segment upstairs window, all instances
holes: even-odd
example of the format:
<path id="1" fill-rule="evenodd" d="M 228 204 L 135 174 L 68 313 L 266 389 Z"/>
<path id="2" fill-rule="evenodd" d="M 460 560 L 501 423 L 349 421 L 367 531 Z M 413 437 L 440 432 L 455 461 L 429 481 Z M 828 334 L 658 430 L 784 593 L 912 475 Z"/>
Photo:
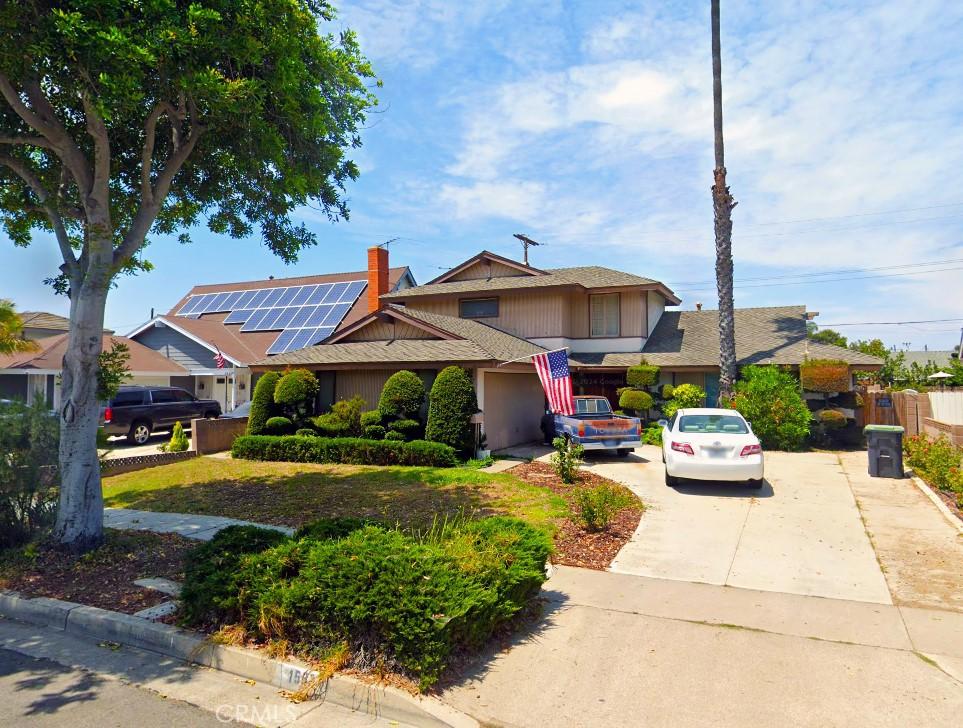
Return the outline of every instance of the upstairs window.
<path id="1" fill-rule="evenodd" d="M 618 337 L 620 333 L 620 297 L 618 293 L 611 294 L 599 294 L 590 296 L 590 337 Z"/>
<path id="2" fill-rule="evenodd" d="M 463 299 L 459 301 L 459 314 L 461 318 L 493 318 L 499 316 L 498 298 L 482 298 L 478 299 Z"/>

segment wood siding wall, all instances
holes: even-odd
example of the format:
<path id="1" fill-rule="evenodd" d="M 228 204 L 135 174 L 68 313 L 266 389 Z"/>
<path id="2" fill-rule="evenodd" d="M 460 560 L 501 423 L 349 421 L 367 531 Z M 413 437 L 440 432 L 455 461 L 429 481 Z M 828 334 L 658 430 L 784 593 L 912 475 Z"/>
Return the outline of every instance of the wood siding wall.
<path id="1" fill-rule="evenodd" d="M 393 321 L 376 321 L 369 324 L 345 338 L 344 341 L 390 341 L 398 339 L 437 339 L 438 337 L 422 329 L 406 323 L 392 320 Z"/>
<path id="2" fill-rule="evenodd" d="M 550 337 L 565 336 L 568 310 L 563 293 L 547 291 L 539 294 L 506 294 L 497 296 L 499 300 L 499 317 L 477 319 L 482 323 L 488 324 L 525 338 Z M 421 300 L 414 299 L 407 304 L 413 310 L 421 310 L 455 317 L 459 317 L 459 298 Z M 486 297 L 466 295 L 460 298 Z"/>
<path id="3" fill-rule="evenodd" d="M 158 352 L 188 369 L 212 369 L 216 367 L 213 352 L 189 338 L 168 327 L 151 327 L 136 336 L 136 341 L 141 344 Z"/>
<path id="4" fill-rule="evenodd" d="M 528 275 L 515 268 L 498 262 L 479 261 L 469 267 L 446 280 L 453 281 L 476 280 L 511 276 Z"/>
<path id="5" fill-rule="evenodd" d="M 395 370 L 340 370 L 335 373 L 335 400 L 342 400 L 350 399 L 356 395 L 360 395 L 365 401 L 368 409 L 376 408 L 384 385 L 388 378 Z"/>

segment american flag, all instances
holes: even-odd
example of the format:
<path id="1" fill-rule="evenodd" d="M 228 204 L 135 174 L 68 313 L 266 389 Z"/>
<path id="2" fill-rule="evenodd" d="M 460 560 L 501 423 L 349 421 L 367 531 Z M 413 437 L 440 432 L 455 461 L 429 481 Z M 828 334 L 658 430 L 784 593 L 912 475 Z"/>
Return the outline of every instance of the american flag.
<path id="1" fill-rule="evenodd" d="M 575 408 L 571 378 L 566 350 L 565 349 L 534 355 L 532 361 L 536 369 L 549 402 L 550 409 L 554 414 L 569 415 L 574 414 Z"/>
<path id="2" fill-rule="evenodd" d="M 224 368 L 226 365 L 226 360 L 225 358 L 218 348 L 216 354 L 214 358 L 216 363 L 216 368 Z"/>

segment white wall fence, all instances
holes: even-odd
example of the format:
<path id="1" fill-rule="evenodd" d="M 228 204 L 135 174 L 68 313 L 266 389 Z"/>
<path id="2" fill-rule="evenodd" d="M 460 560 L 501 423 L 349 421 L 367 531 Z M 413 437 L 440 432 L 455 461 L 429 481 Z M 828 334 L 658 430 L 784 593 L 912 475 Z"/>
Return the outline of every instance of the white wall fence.
<path id="1" fill-rule="evenodd" d="M 963 425 L 963 391 L 941 392 L 931 392 L 928 393 L 932 411 L 932 418 L 938 421 L 953 425 Z"/>

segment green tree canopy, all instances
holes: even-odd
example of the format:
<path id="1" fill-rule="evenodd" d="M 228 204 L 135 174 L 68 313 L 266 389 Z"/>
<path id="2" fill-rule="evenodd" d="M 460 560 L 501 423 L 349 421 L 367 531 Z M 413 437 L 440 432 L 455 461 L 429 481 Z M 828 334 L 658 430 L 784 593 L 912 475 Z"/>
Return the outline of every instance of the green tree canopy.
<path id="1" fill-rule="evenodd" d="M 845 348 L 848 346 L 848 339 L 840 333 L 832 329 L 825 329 L 819 330 L 816 325 L 810 322 L 811 326 L 807 327 L 810 339 L 814 341 L 833 345 Z"/>
<path id="2" fill-rule="evenodd" d="M 13 352 L 29 350 L 36 347 L 34 343 L 22 337 L 23 324 L 21 319 L 16 312 L 12 302 L 0 298 L 0 354 L 8 354 Z"/>

